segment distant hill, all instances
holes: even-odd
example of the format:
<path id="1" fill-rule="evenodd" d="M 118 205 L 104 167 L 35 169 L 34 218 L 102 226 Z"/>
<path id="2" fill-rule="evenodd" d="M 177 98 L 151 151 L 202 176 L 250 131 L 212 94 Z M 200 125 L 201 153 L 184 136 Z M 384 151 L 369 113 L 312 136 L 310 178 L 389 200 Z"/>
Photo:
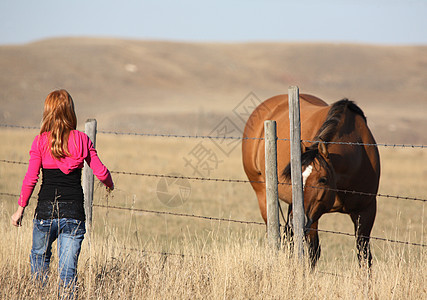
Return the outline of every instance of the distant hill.
<path id="1" fill-rule="evenodd" d="M 261 99 L 287 92 L 288 86 L 298 84 L 301 93 L 309 93 L 320 97 L 330 104 L 344 97 L 356 101 L 368 117 L 368 122 L 378 142 L 427 144 L 427 46 L 382 46 L 349 44 L 283 43 L 190 43 L 87 38 L 64 38 L 47 40 L 24 45 L 0 46 L 0 123 L 26 125 L 39 125 L 44 100 L 48 92 L 56 88 L 65 88 L 70 91 L 76 103 L 80 127 L 86 118 L 93 117 L 98 119 L 100 129 L 124 131 L 201 134 L 207 134 L 226 116 L 233 116 L 232 109 L 251 92 Z"/>

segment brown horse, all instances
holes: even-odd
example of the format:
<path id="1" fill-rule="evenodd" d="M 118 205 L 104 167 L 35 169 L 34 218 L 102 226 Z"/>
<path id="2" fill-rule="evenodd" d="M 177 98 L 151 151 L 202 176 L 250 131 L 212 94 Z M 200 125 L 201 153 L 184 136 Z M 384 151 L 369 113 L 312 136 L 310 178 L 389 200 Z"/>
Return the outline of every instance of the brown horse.
<path id="1" fill-rule="evenodd" d="M 375 140 L 368 127 L 363 111 L 354 103 L 346 99 L 341 100 L 329 106 L 322 100 L 314 96 L 301 94 L 300 99 L 301 133 L 302 145 L 302 164 L 304 191 L 304 206 L 306 218 L 306 233 L 311 261 L 314 267 L 320 255 L 320 248 L 317 229 L 319 219 L 324 213 L 337 212 L 349 214 L 354 224 L 359 263 L 370 266 L 372 258 L 369 245 L 369 239 L 376 213 L 376 194 L 378 189 L 380 173 L 380 159 Z M 289 115 L 287 95 L 279 95 L 266 100 L 256 108 L 247 121 L 243 137 L 264 138 L 264 120 L 275 120 L 277 124 L 278 144 L 277 142 L 279 184 L 278 189 L 280 200 L 292 205 L 292 193 L 290 183 L 290 143 L 279 139 L 289 139 Z M 257 196 L 262 217 L 266 223 L 266 194 L 265 183 L 258 183 L 265 181 L 265 144 L 263 139 L 244 139 L 242 145 L 242 157 L 245 171 Z M 343 191 L 356 191 L 362 193 L 347 193 Z"/>

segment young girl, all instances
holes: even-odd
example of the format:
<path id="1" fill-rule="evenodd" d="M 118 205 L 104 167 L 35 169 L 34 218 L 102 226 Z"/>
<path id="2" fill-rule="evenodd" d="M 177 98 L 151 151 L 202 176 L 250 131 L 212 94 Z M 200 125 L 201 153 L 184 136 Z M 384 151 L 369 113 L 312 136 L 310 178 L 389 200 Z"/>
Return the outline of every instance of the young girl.
<path id="1" fill-rule="evenodd" d="M 52 243 L 58 238 L 59 271 L 61 282 L 61 286 L 73 294 L 75 290 L 77 263 L 85 231 L 85 217 L 81 179 L 82 168 L 85 160 L 97 177 L 108 189 L 113 190 L 114 186 L 110 173 L 100 160 L 92 143 L 86 134 L 76 130 L 77 121 L 72 98 L 66 90 L 57 90 L 50 93 L 45 100 L 44 109 L 40 133 L 34 140 L 31 147 L 29 165 L 23 183 L 17 210 L 11 217 L 13 226 L 20 226 L 24 212 L 39 177 L 40 169 L 42 170 L 42 182 L 38 197 L 38 201 L 33 222 L 33 240 L 30 258 L 31 262 L 31 271 L 35 278 L 43 282 L 47 276 L 51 255 Z"/>

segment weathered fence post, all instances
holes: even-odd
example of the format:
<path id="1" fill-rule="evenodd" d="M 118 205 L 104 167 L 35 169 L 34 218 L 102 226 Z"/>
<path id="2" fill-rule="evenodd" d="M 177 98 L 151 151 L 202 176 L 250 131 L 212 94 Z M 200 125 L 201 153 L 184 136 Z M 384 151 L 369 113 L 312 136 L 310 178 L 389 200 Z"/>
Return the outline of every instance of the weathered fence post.
<path id="1" fill-rule="evenodd" d="M 83 188 L 84 196 L 84 205 L 86 217 L 86 221 L 88 236 L 90 236 L 91 229 L 92 225 L 92 207 L 93 203 L 94 181 L 94 176 L 92 171 L 85 161 L 84 163 L 82 184 Z M 96 139 L 97 121 L 94 119 L 88 119 L 85 124 L 85 132 L 91 140 L 95 148 L 96 143 Z"/>
<path id="2" fill-rule="evenodd" d="M 277 145 L 276 122 L 271 120 L 264 121 L 265 139 L 265 169 L 266 187 L 267 221 L 267 230 L 268 242 L 271 248 L 279 250 L 280 246 L 279 211 L 278 204 L 278 184 L 277 161 Z"/>
<path id="3" fill-rule="evenodd" d="M 91 241 L 92 231 L 92 213 L 93 203 L 94 181 L 94 176 L 92 171 L 88 165 L 85 160 L 84 164 L 82 184 L 83 188 L 84 196 L 84 206 L 86 218 L 86 222 L 87 238 L 89 246 L 89 274 L 92 274 L 92 245 Z M 97 121 L 94 119 L 88 119 L 85 124 L 85 132 L 91 140 L 94 146 L 96 146 L 96 141 Z M 92 290 L 91 285 L 91 281 L 89 281 L 88 288 L 88 298 L 90 299 Z"/>
<path id="4" fill-rule="evenodd" d="M 304 235 L 305 217 L 303 195 L 302 175 L 301 158 L 301 132 L 300 113 L 299 90 L 297 86 L 291 86 L 288 91 L 289 101 L 290 136 L 291 156 L 291 168 L 292 190 L 292 203 L 293 219 L 294 241 L 294 250 L 297 255 L 298 259 L 302 259 L 304 255 Z"/>

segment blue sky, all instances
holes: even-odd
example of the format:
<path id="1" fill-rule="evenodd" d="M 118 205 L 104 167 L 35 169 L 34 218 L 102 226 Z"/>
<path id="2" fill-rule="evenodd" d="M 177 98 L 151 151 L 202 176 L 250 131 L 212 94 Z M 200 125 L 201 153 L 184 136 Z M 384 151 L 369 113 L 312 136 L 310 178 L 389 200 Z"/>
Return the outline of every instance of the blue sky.
<path id="1" fill-rule="evenodd" d="M 275 0 L 214 0 L 208 1 L 198 0 L 121 0 L 0 0 L 0 44 L 20 44 L 47 38 L 70 36 L 94 36 L 136 39 L 148 39 L 194 41 L 221 41 L 225 42 L 266 41 L 340 42 L 382 44 L 412 44 L 427 45 L 427 0 L 301 0 L 297 1 Z"/>

